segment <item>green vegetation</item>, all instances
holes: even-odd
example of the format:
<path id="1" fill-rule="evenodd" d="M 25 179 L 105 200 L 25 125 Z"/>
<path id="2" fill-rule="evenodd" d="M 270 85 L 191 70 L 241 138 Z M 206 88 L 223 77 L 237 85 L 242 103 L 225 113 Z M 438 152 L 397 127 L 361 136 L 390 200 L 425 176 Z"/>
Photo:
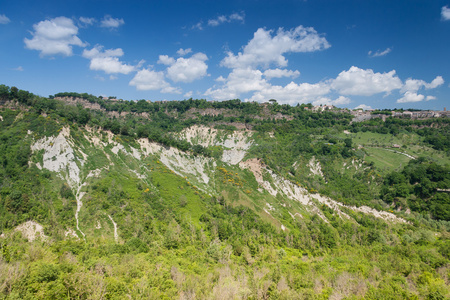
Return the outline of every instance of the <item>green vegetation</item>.
<path id="1" fill-rule="evenodd" d="M 411 160 L 407 166 L 405 166 L 401 172 L 393 172 L 388 175 L 381 190 L 381 196 L 385 202 L 390 203 L 395 201 L 397 206 L 409 206 L 412 210 L 424 213 L 430 213 L 434 218 L 443 220 L 450 221 L 450 200 L 448 187 L 450 186 L 450 169 L 437 164 L 424 158 L 416 160 Z"/>
<path id="2" fill-rule="evenodd" d="M 385 122 L 377 119 L 351 124 L 352 115 L 343 111 L 311 112 L 311 105 L 288 106 L 275 103 L 262 105 L 234 100 L 219 102 L 192 99 L 173 102 L 126 101 L 102 98 L 87 94 L 60 93 L 46 99 L 16 88 L 0 85 L 0 101 L 5 104 L 0 111 L 0 209 L 0 251 L 0 299 L 395 299 L 448 299 L 450 295 L 450 203 L 449 190 L 449 119 L 403 120 L 388 117 Z M 257 179 L 252 170 L 220 161 L 224 152 L 232 148 L 223 141 L 230 135 L 233 142 L 237 128 L 249 128 L 253 131 L 242 131 L 253 141 L 245 152 L 244 161 L 256 158 L 261 178 Z M 344 204 L 375 208 L 390 216 L 403 218 L 405 222 L 382 219 L 346 206 L 338 209 L 313 199 L 306 205 L 282 192 L 280 187 L 290 186 L 327 196 Z M 202 125 L 219 130 L 213 143 L 207 143 L 199 137 L 184 139 L 180 132 L 194 125 Z M 43 225 L 45 237 L 29 242 L 16 226 L 31 220 Z M 171 155 L 167 157 L 153 149 L 138 152 L 142 141 Z M 75 105 L 67 104 L 59 97 L 76 97 L 84 100 Z M 75 216 L 78 201 L 83 201 L 78 213 L 78 228 Z M 32 150 L 38 142 L 46 145 L 46 149 Z M 88 104 L 98 104 L 99 108 L 87 108 Z"/>

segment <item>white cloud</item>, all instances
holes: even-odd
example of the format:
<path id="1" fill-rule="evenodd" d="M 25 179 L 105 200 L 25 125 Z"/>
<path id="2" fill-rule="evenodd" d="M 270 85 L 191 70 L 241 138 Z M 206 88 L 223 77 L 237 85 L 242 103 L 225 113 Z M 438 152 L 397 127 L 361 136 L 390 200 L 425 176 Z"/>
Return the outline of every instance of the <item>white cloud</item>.
<path id="1" fill-rule="evenodd" d="M 184 96 L 186 98 L 191 98 L 193 94 L 193 92 L 191 91 L 189 91 L 185 93 Z"/>
<path id="2" fill-rule="evenodd" d="M 128 65 L 123 63 L 116 57 L 99 57 L 91 59 L 90 65 L 90 69 L 93 70 L 103 71 L 108 74 L 117 73 L 128 74 L 133 71 L 134 71 L 134 66 Z"/>
<path id="3" fill-rule="evenodd" d="M 216 18 L 217 19 L 212 19 L 208 20 L 208 25 L 214 27 L 224 23 L 229 23 L 235 21 L 239 21 L 243 23 L 245 18 L 245 13 L 243 12 L 239 13 L 234 13 L 228 16 L 222 15 Z"/>
<path id="4" fill-rule="evenodd" d="M 295 78 L 299 76 L 300 74 L 301 73 L 297 70 L 294 71 L 290 70 L 275 68 L 277 69 L 269 69 L 265 71 L 263 73 L 266 78 L 266 79 L 270 80 L 271 78 L 275 78 L 290 77 Z"/>
<path id="5" fill-rule="evenodd" d="M 436 88 L 441 85 L 444 84 L 444 80 L 442 76 L 437 76 L 431 83 L 427 83 L 423 80 L 412 79 L 410 78 L 406 80 L 404 85 L 401 90 L 402 93 L 409 91 L 410 92 L 416 92 L 423 87 L 427 89 L 432 89 Z"/>
<path id="6" fill-rule="evenodd" d="M 247 100 L 252 101 L 263 102 L 272 98 L 277 99 L 279 103 L 288 103 L 309 102 L 317 99 L 317 97 L 324 96 L 330 92 L 330 87 L 325 83 L 319 83 L 315 84 L 303 83 L 299 84 L 292 82 L 284 86 L 272 85 L 263 78 L 264 72 L 250 68 L 244 69 L 234 69 L 227 78 L 220 77 L 215 81 L 224 82 L 223 86 L 218 88 L 211 88 L 206 91 L 205 95 L 210 96 L 217 100 L 224 100 L 238 98 L 241 94 L 253 92 L 253 95 Z"/>
<path id="7" fill-rule="evenodd" d="M 404 103 L 419 102 L 423 100 L 424 100 L 425 96 L 421 94 L 418 94 L 414 92 L 411 92 L 407 91 L 402 98 L 399 99 L 395 102 L 400 103 Z"/>
<path id="8" fill-rule="evenodd" d="M 114 75 L 110 75 L 109 78 L 110 80 L 114 80 L 118 79 L 118 77 Z"/>
<path id="9" fill-rule="evenodd" d="M 164 80 L 164 73 L 146 69 L 144 68 L 136 73 L 135 77 L 128 84 L 132 86 L 136 86 L 137 90 L 157 90 L 165 88 L 170 85 Z"/>
<path id="10" fill-rule="evenodd" d="M 221 76 L 215 80 L 219 82 L 224 82 L 224 85 L 220 88 L 209 88 L 204 94 L 210 96 L 217 100 L 225 100 L 237 98 L 243 93 L 254 91 L 260 91 L 264 89 L 270 87 L 266 80 L 261 78 L 263 74 L 261 71 L 249 68 L 244 69 L 235 69 L 230 73 L 226 79 Z"/>
<path id="11" fill-rule="evenodd" d="M 230 20 L 242 21 L 243 22 L 245 18 L 245 13 L 243 12 L 239 13 L 235 13 L 231 14 L 228 18 Z"/>
<path id="12" fill-rule="evenodd" d="M 53 55 L 59 54 L 67 56 L 72 56 L 72 45 L 83 47 L 87 46 L 77 37 L 78 29 L 70 18 L 63 17 L 58 17 L 53 19 L 42 21 L 33 25 L 34 32 L 31 32 L 33 39 L 24 39 L 25 44 L 28 49 L 41 51 L 40 56 Z"/>
<path id="13" fill-rule="evenodd" d="M 325 97 L 321 97 L 316 100 L 315 100 L 311 103 L 314 105 L 335 105 L 333 106 L 345 105 L 351 103 L 351 100 L 348 98 L 343 96 L 339 96 L 337 99 L 333 100 L 329 98 Z"/>
<path id="14" fill-rule="evenodd" d="M 161 93 L 173 93 L 180 94 L 181 90 L 177 88 L 173 87 L 167 82 L 165 80 L 163 72 L 159 72 L 147 69 L 144 68 L 136 73 L 134 77 L 129 83 L 130 86 L 135 86 L 137 90 L 160 90 Z"/>
<path id="15" fill-rule="evenodd" d="M 333 105 L 343 105 L 351 103 L 351 99 L 348 98 L 343 96 L 339 96 L 338 98 L 333 101 Z"/>
<path id="16" fill-rule="evenodd" d="M 113 28 L 111 29 L 117 28 L 125 23 L 123 19 L 115 18 L 110 17 L 112 16 L 106 15 L 101 21 L 101 22 L 100 26 L 102 27 L 109 28 Z"/>
<path id="17" fill-rule="evenodd" d="M 215 81 L 220 82 L 226 82 L 227 79 L 225 78 L 221 75 L 219 77 L 215 79 Z"/>
<path id="18" fill-rule="evenodd" d="M 388 48 L 382 51 L 380 50 L 375 51 L 377 52 L 369 51 L 368 54 L 371 57 L 379 57 L 384 56 L 391 52 L 393 50 L 390 48 Z"/>
<path id="19" fill-rule="evenodd" d="M 144 65 L 145 61 L 144 59 L 141 59 L 136 66 L 136 69 L 140 68 Z"/>
<path id="20" fill-rule="evenodd" d="M 278 29 L 275 36 L 272 36 L 273 31 L 260 28 L 254 33 L 254 36 L 244 48 L 243 51 L 235 55 L 231 52 L 227 52 L 227 57 L 222 60 L 221 65 L 230 68 L 241 68 L 261 66 L 266 67 L 273 63 L 279 66 L 283 67 L 287 65 L 287 60 L 282 54 L 293 52 L 310 52 L 317 51 L 329 48 L 330 45 L 325 38 L 320 36 L 313 28 L 308 27 L 299 26 L 286 32 L 283 28 Z"/>
<path id="21" fill-rule="evenodd" d="M 167 55 L 160 55 L 158 60 L 157 63 L 167 65 L 171 65 L 175 63 L 175 59 L 171 57 L 170 57 Z"/>
<path id="22" fill-rule="evenodd" d="M 177 87 L 168 86 L 164 88 L 159 92 L 163 93 L 180 94 L 182 93 L 182 90 L 181 89 Z"/>
<path id="23" fill-rule="evenodd" d="M 83 50 L 83 57 L 90 59 L 90 69 L 92 70 L 103 71 L 108 74 L 113 74 L 117 73 L 128 74 L 136 69 L 136 67 L 131 65 L 126 64 L 120 61 L 118 57 L 123 56 L 123 51 L 121 48 L 113 49 L 108 49 L 103 51 L 103 46 L 98 45 L 90 50 Z"/>
<path id="24" fill-rule="evenodd" d="M 425 84 L 425 88 L 428 89 L 433 89 L 443 84 L 444 84 L 444 80 L 442 76 L 437 76 L 431 83 L 427 84 Z"/>
<path id="25" fill-rule="evenodd" d="M 193 55 L 189 58 L 178 58 L 176 61 L 169 57 L 163 59 L 166 62 L 171 62 L 167 70 L 167 77 L 176 82 L 181 82 L 188 83 L 201 78 L 207 75 L 207 70 L 208 66 L 205 62 L 209 58 L 204 54 L 200 52 Z M 160 58 L 161 61 L 161 55 Z"/>
<path id="26" fill-rule="evenodd" d="M 208 89 L 204 94 L 218 100 L 238 98 L 241 94 L 253 92 L 249 100 L 261 102 L 272 98 L 276 99 L 281 103 L 293 103 L 311 101 L 315 100 L 319 97 L 329 93 L 330 89 L 329 84 L 323 83 L 312 84 L 291 82 L 285 86 L 272 85 L 267 81 L 273 78 L 291 77 L 296 78 L 301 72 L 277 68 L 262 71 L 257 68 L 267 68 L 272 64 L 283 67 L 287 65 L 287 59 L 282 55 L 292 52 L 309 52 L 321 50 L 330 47 L 326 39 L 322 37 L 312 28 L 306 28 L 302 26 L 287 31 L 281 28 L 275 33 L 271 30 L 260 28 L 255 32 L 253 37 L 238 55 L 229 52 L 220 65 L 233 69 L 226 78 L 219 76 L 216 81 L 223 84 Z"/>
<path id="27" fill-rule="evenodd" d="M 191 29 L 194 29 L 203 30 L 203 24 L 201 21 L 191 27 Z"/>
<path id="28" fill-rule="evenodd" d="M 79 19 L 80 27 L 87 27 L 94 24 L 96 22 L 95 18 L 81 17 Z"/>
<path id="29" fill-rule="evenodd" d="M 441 76 L 437 76 L 432 82 L 428 83 L 423 80 L 412 79 L 410 78 L 406 80 L 404 85 L 400 91 L 405 94 L 403 97 L 397 100 L 397 103 L 419 102 L 424 100 L 429 101 L 437 98 L 433 96 L 427 96 L 425 99 L 425 96 L 421 94 L 417 94 L 417 91 L 423 87 L 426 89 L 433 89 L 444 84 L 444 80 Z"/>
<path id="30" fill-rule="evenodd" d="M 311 102 L 315 101 L 319 97 L 324 96 L 330 92 L 329 86 L 323 83 L 318 83 L 314 84 L 304 83 L 297 84 L 297 83 L 292 82 L 284 86 L 270 85 L 259 91 L 254 93 L 254 95 L 248 100 L 253 101 L 262 102 L 272 98 L 277 100 L 280 103 L 286 103 L 290 104 Z"/>
<path id="31" fill-rule="evenodd" d="M 208 20 L 208 25 L 211 26 L 215 27 L 216 26 L 221 25 L 219 24 L 223 23 L 227 21 L 227 18 L 226 17 L 222 15 L 222 16 L 217 17 L 216 19 L 212 19 Z"/>
<path id="32" fill-rule="evenodd" d="M 6 24 L 10 22 L 10 20 L 7 16 L 3 14 L 4 15 L 0 15 L 0 24 Z"/>
<path id="33" fill-rule="evenodd" d="M 444 6 L 443 8 L 442 6 L 441 12 L 441 16 L 442 20 L 446 21 L 450 20 L 450 8 L 448 6 Z"/>
<path id="34" fill-rule="evenodd" d="M 422 87 L 426 84 L 426 82 L 422 80 L 412 79 L 410 78 L 406 80 L 404 85 L 401 90 L 402 93 L 409 91 L 412 92 L 416 92 Z"/>
<path id="35" fill-rule="evenodd" d="M 18 67 L 13 69 L 13 70 L 18 71 L 24 71 L 23 67 L 22 66 L 18 66 Z"/>
<path id="36" fill-rule="evenodd" d="M 370 110 L 374 109 L 370 106 L 365 104 L 360 104 L 362 105 L 359 105 L 353 109 L 360 109 L 366 110 Z"/>
<path id="37" fill-rule="evenodd" d="M 192 49 L 190 48 L 184 49 L 180 48 L 177 52 L 178 55 L 183 56 L 192 52 Z"/>
<path id="38" fill-rule="evenodd" d="M 378 93 L 389 93 L 393 90 L 402 88 L 403 85 L 401 80 L 396 75 L 395 69 L 387 73 L 374 73 L 374 71 L 370 69 L 366 70 L 353 66 L 347 71 L 342 71 L 337 77 L 337 78 L 331 81 L 331 87 L 344 95 L 348 95 L 371 96 Z"/>
<path id="39" fill-rule="evenodd" d="M 118 57 L 125 55 L 124 54 L 123 50 L 120 48 L 103 50 L 103 46 L 99 45 L 96 45 L 95 47 L 90 50 L 84 50 L 82 56 L 89 59 L 101 57 L 109 57 L 113 56 Z"/>

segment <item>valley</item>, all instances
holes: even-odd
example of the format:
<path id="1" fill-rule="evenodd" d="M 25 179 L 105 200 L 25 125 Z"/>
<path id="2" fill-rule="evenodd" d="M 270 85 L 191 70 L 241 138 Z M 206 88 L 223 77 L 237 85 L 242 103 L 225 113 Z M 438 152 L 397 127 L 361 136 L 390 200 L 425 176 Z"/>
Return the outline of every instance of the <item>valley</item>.
<path id="1" fill-rule="evenodd" d="M 290 299 L 444 299 L 450 296 L 450 198 L 446 190 L 450 186 L 449 129 L 450 119 L 444 116 L 421 119 L 398 117 L 376 118 L 354 123 L 352 113 L 337 109 L 314 111 L 311 105 L 288 106 L 275 103 L 259 104 L 234 100 L 219 102 L 192 99 L 173 102 L 127 101 L 64 93 L 46 98 L 28 93 L 20 99 L 11 94 L 3 95 L 0 122 L 0 246 L 0 299 L 13 299 Z"/>

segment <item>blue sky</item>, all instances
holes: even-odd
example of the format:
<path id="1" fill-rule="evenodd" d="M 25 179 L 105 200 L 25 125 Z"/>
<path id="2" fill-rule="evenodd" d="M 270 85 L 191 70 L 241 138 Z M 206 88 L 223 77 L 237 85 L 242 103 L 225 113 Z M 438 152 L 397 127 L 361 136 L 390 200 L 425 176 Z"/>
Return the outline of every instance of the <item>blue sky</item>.
<path id="1" fill-rule="evenodd" d="M 69 91 L 128 99 L 175 100 L 202 98 L 210 100 L 240 99 L 244 101 L 264 102 L 272 98 L 293 105 L 298 103 L 333 104 L 339 107 L 412 108 L 441 110 L 445 107 L 450 108 L 450 1 L 428 0 L 365 1 L 285 0 L 275 1 L 271 0 L 187 1 L 180 0 L 152 1 L 89 0 L 42 1 L 4 0 L 0 6 L 0 83 L 25 89 L 42 96 Z"/>

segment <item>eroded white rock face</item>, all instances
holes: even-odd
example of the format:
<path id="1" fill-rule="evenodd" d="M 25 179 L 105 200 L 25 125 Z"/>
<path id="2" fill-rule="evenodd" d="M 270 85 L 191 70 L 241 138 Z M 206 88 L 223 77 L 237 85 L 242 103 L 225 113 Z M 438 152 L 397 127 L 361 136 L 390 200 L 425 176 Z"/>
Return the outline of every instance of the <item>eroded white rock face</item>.
<path id="1" fill-rule="evenodd" d="M 73 238 L 78 239 L 79 239 L 78 235 L 77 235 L 76 231 L 71 228 L 70 228 L 64 233 L 65 237 Z"/>
<path id="2" fill-rule="evenodd" d="M 100 175 L 101 170 L 94 170 L 89 173 L 84 180 L 82 180 L 81 171 L 76 161 L 82 166 L 88 157 L 79 148 L 78 151 L 84 158 L 77 157 L 73 147 L 74 147 L 73 143 L 70 139 L 70 129 L 67 127 L 63 127 L 57 137 L 46 137 L 39 140 L 32 144 L 31 149 L 33 152 L 37 151 L 44 150 L 42 165 L 37 164 L 38 167 L 47 169 L 57 173 L 68 183 L 74 193 L 77 204 L 75 215 L 77 229 L 84 237 L 85 235 L 79 226 L 79 220 L 78 216 L 82 206 L 82 199 L 85 194 L 86 193 L 81 191 L 82 187 L 88 185 L 85 181 L 87 178 Z M 67 236 L 68 235 L 79 237 L 75 231 L 68 230 Z"/>
<path id="3" fill-rule="evenodd" d="M 33 242 L 35 240 L 39 238 L 43 240 L 47 239 L 49 237 L 44 234 L 43 226 L 36 222 L 32 221 L 28 221 L 24 223 L 15 228 L 16 231 L 20 231 L 25 238 L 27 238 L 29 242 Z"/>
<path id="4" fill-rule="evenodd" d="M 235 149 L 231 150 L 223 150 L 222 161 L 228 163 L 232 165 L 235 165 L 241 162 L 244 158 L 247 152 L 248 151 L 242 150 L 238 150 Z"/>
<path id="5" fill-rule="evenodd" d="M 45 137 L 32 144 L 31 149 L 33 152 L 41 150 L 44 150 L 42 166 L 41 167 L 60 174 L 67 182 L 72 189 L 76 189 L 80 184 L 80 169 L 76 162 L 77 159 L 74 151 L 68 139 L 70 132 L 69 128 L 64 127 L 56 137 Z M 84 164 L 83 159 L 78 158 L 81 164 Z"/>
<path id="6" fill-rule="evenodd" d="M 218 130 L 216 129 L 204 126 L 199 126 L 195 125 L 190 127 L 183 130 L 180 134 L 180 138 L 185 140 L 194 145 L 198 144 L 204 147 L 207 147 L 215 145 L 218 132 Z"/>
<path id="7" fill-rule="evenodd" d="M 306 189 L 295 184 L 288 180 L 281 177 L 274 173 L 269 169 L 262 165 L 260 161 L 256 159 L 250 159 L 239 164 L 240 167 L 249 169 L 254 175 L 256 180 L 262 188 L 268 192 L 273 196 L 275 196 L 279 193 L 283 194 L 288 198 L 292 200 L 298 201 L 306 207 L 311 212 L 316 213 L 326 222 L 328 222 L 326 218 L 321 211 L 316 205 L 315 202 L 326 205 L 334 210 L 341 218 L 352 219 L 349 215 L 342 211 L 343 208 L 372 215 L 390 222 L 407 223 L 404 219 L 398 217 L 391 213 L 382 211 L 378 211 L 372 208 L 366 206 L 358 207 L 345 205 L 330 198 L 319 194 L 311 194 Z M 263 179 L 263 173 L 269 174 L 272 179 L 271 183 Z M 291 215 L 294 219 L 294 215 Z"/>
<path id="8" fill-rule="evenodd" d="M 198 144 L 204 147 L 215 146 L 222 146 L 224 149 L 221 160 L 232 165 L 236 165 L 243 160 L 248 150 L 254 142 L 250 137 L 252 133 L 248 131 L 236 131 L 231 134 L 227 134 L 223 131 L 208 127 L 196 125 L 185 129 L 180 133 L 180 137 L 193 145 Z"/>
<path id="9" fill-rule="evenodd" d="M 322 178 L 324 178 L 323 172 L 322 171 L 321 166 L 319 161 L 314 158 L 316 157 L 312 157 L 308 164 L 310 168 L 311 173 L 312 173 L 321 177 Z"/>
<path id="10" fill-rule="evenodd" d="M 226 135 L 218 130 L 200 126 L 194 126 L 185 130 L 181 135 L 187 140 L 195 144 L 200 144 L 205 147 L 213 145 L 219 145 L 225 148 L 221 160 L 227 163 L 248 169 L 253 173 L 259 185 L 258 191 L 262 192 L 266 191 L 274 197 L 280 193 L 289 199 L 297 201 L 312 213 L 317 213 L 323 220 L 327 221 L 318 205 L 324 204 L 336 211 L 341 218 L 352 219 L 344 211 L 348 209 L 359 212 L 367 213 L 391 222 L 404 222 L 406 221 L 388 212 L 380 212 L 368 207 L 350 207 L 324 196 L 309 193 L 306 189 L 276 174 L 265 166 L 258 159 L 243 160 L 253 142 L 250 132 L 239 131 Z M 83 174 L 80 169 L 88 158 L 71 140 L 69 128 L 65 127 L 56 137 L 42 138 L 34 143 L 31 148 L 34 152 L 43 150 L 43 161 L 36 166 L 58 173 L 71 187 L 76 197 L 77 207 L 75 215 L 77 231 L 69 230 L 69 236 L 85 237 L 84 233 L 80 230 L 78 216 L 83 204 L 81 200 L 85 194 L 82 189 L 87 183 L 87 178 L 100 176 L 101 171 L 109 166 L 91 171 L 86 175 L 86 169 Z M 127 147 L 117 142 L 112 134 L 108 134 L 108 141 L 103 142 L 92 132 L 88 132 L 89 140 L 94 146 L 100 147 L 109 158 L 105 150 L 116 155 L 121 152 L 137 160 L 141 160 L 143 156 L 154 155 L 158 157 L 161 163 L 178 175 L 196 179 L 201 189 L 214 193 L 212 188 L 214 181 L 209 177 L 215 172 L 216 164 L 213 159 L 201 156 L 195 156 L 172 147 L 165 147 L 144 139 L 138 139 L 140 149 Z M 324 177 L 319 163 L 313 158 L 308 164 L 312 173 Z M 146 176 L 135 170 L 129 170 L 141 179 L 146 179 Z M 265 210 L 269 214 L 277 209 L 269 204 Z M 117 224 L 109 217 L 114 226 L 114 235 L 117 242 Z M 290 216 L 295 219 L 296 215 L 302 217 L 298 212 Z"/>
<path id="11" fill-rule="evenodd" d="M 240 132 L 235 132 L 229 136 L 222 142 L 217 143 L 217 145 L 221 145 L 225 148 L 222 157 L 222 161 L 230 164 L 235 165 L 241 162 L 244 158 L 248 150 L 252 144 L 252 142 L 248 136 L 244 132 L 238 131 Z"/>
<path id="12" fill-rule="evenodd" d="M 201 156 L 193 156 L 176 148 L 170 147 L 164 147 L 156 143 L 150 142 L 146 139 L 137 140 L 141 146 L 141 150 L 147 155 L 152 154 L 160 156 L 160 162 L 164 164 L 168 168 L 180 176 L 184 176 L 187 174 L 193 175 L 206 185 L 211 181 L 208 173 L 212 172 L 213 168 L 215 167 L 212 159 Z"/>

